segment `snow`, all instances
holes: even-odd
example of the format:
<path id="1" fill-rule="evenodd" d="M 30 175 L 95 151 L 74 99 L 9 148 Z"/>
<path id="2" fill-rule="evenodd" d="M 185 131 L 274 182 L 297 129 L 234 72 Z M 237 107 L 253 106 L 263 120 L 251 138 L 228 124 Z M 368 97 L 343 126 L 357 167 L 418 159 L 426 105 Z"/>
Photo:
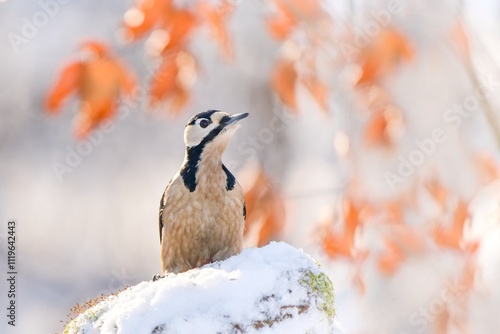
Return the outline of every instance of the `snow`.
<path id="1" fill-rule="evenodd" d="M 178 274 L 171 274 L 155 282 L 143 282 L 109 298 L 83 313 L 68 325 L 67 333 L 100 333 L 135 334 L 140 333 L 324 333 L 342 333 L 333 322 L 333 288 L 330 281 L 311 257 L 302 251 L 282 242 L 275 242 L 261 248 L 245 249 L 242 253 L 224 261 L 210 264 L 201 268 Z"/>

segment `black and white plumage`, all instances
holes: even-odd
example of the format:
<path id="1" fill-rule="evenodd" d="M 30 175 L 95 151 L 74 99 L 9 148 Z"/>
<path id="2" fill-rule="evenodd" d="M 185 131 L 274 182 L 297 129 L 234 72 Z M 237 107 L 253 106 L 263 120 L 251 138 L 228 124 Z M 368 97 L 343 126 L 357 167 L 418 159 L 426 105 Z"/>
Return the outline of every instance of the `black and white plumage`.
<path id="1" fill-rule="evenodd" d="M 171 180 L 161 198 L 159 216 L 159 226 L 161 250 L 161 265 L 163 273 L 171 272 L 178 273 L 215 261 L 222 260 L 241 252 L 245 217 L 246 211 L 242 189 L 232 174 L 222 163 L 222 155 L 243 118 L 247 117 L 248 113 L 232 115 L 216 110 L 210 110 L 196 115 L 189 120 L 185 128 L 184 139 L 186 146 L 185 158 L 180 170 Z"/>

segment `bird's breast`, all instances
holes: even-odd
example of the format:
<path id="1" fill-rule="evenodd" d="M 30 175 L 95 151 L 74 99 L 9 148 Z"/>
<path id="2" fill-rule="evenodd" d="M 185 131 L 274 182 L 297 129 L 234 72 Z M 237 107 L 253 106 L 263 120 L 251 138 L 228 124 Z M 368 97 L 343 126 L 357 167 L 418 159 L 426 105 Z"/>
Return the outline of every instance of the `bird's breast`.
<path id="1" fill-rule="evenodd" d="M 225 173 L 221 170 L 220 174 L 214 174 L 210 177 L 201 175 L 198 181 L 198 185 L 194 191 L 190 191 L 182 185 L 176 194 L 163 213 L 164 226 L 162 254 L 165 271 L 182 271 L 210 261 L 219 260 L 241 252 L 244 222 L 243 213 L 243 195 L 239 186 L 230 191 L 226 190 L 226 180 Z"/>

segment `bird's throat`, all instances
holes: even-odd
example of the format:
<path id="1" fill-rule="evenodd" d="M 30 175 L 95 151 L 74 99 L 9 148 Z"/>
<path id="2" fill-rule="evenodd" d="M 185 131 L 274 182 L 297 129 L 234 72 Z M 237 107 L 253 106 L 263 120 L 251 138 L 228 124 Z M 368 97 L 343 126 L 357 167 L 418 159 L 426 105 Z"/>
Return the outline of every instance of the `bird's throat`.
<path id="1" fill-rule="evenodd" d="M 180 174 L 183 180 L 184 184 L 191 192 L 195 191 L 200 180 L 198 176 L 201 172 L 203 175 L 214 176 L 214 177 L 220 173 L 224 173 L 222 166 L 222 154 L 225 148 L 213 145 L 204 146 L 198 145 L 198 146 L 187 148 L 183 166 L 181 167 Z"/>

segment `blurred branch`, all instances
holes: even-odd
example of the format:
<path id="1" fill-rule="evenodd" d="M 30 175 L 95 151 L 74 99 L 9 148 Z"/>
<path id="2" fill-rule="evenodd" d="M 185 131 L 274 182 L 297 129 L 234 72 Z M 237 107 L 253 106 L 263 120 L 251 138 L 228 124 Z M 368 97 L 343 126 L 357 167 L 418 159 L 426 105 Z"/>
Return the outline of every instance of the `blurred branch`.
<path id="1" fill-rule="evenodd" d="M 495 138 L 498 149 L 500 150 L 500 126 L 498 122 L 498 119 L 495 114 L 493 107 L 487 98 L 483 99 L 478 99 L 481 105 Z M 478 78 L 477 72 L 474 67 L 471 60 L 470 56 L 467 56 L 464 64 L 468 75 L 475 88 L 481 85 L 481 83 Z"/>
<path id="2" fill-rule="evenodd" d="M 500 151 L 500 125 L 497 118 L 493 107 L 489 101 L 487 97 L 483 99 L 479 99 L 479 102 L 484 112 L 489 125 L 493 133 L 497 147 Z M 472 83 L 473 87 L 477 87 L 481 85 L 481 83 L 479 80 L 477 72 L 472 61 L 471 51 L 470 47 L 464 50 L 463 63 L 467 74 Z M 458 18 L 464 26 L 466 21 L 464 15 L 464 1 L 462 0 L 459 3 L 459 7 Z M 472 30 L 469 25 L 467 30 L 470 36 Z M 485 54 L 488 54 L 488 52 L 485 48 Z M 475 39 L 476 41 L 479 39 Z"/>

